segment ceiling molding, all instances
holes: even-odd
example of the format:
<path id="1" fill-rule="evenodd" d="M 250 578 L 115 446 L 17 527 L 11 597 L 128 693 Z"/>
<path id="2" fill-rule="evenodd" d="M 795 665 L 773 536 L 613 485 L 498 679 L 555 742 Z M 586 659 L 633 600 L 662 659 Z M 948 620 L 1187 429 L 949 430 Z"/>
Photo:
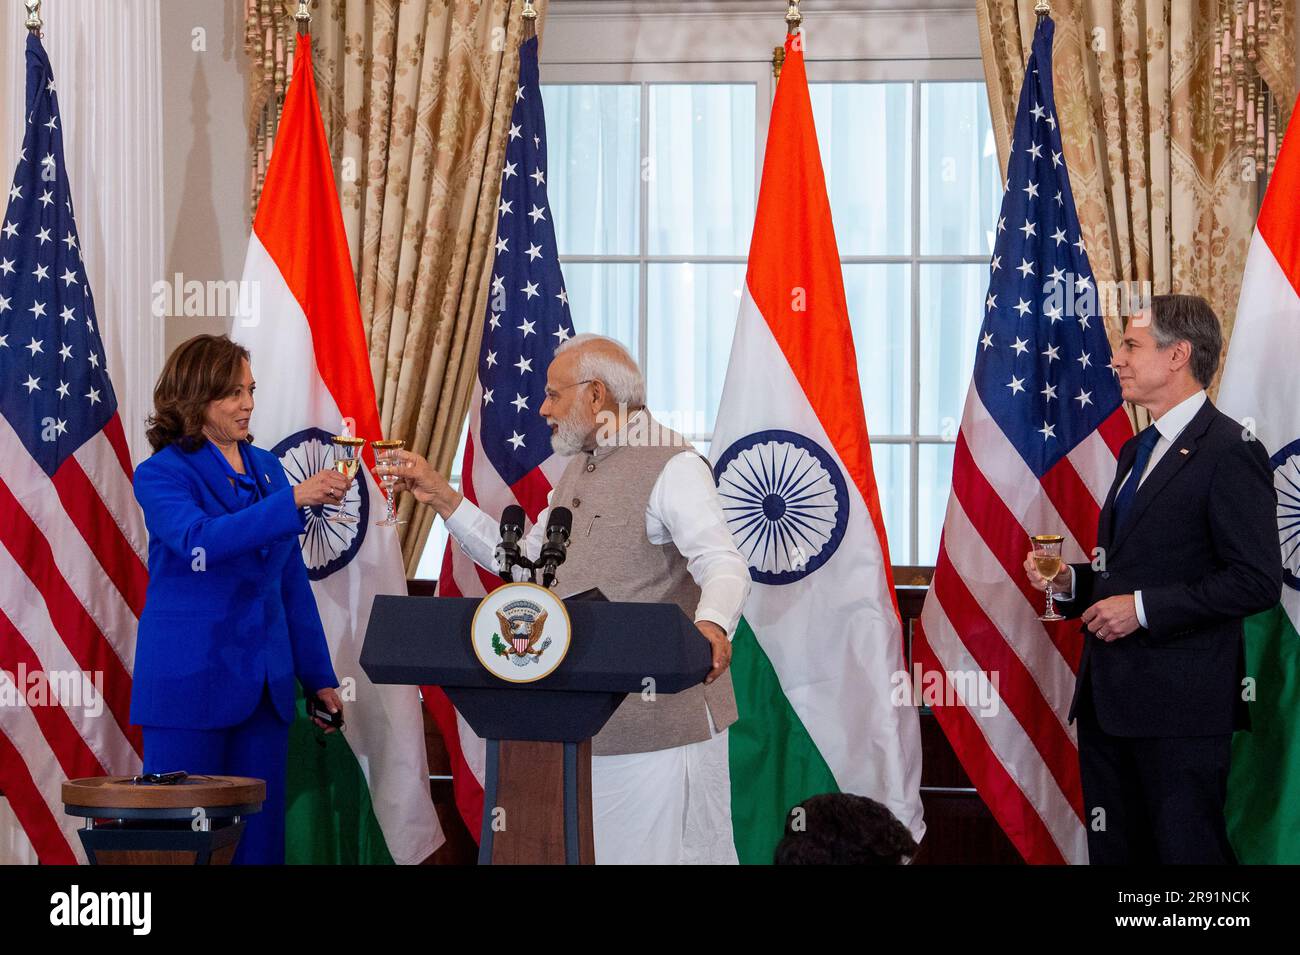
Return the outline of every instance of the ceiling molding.
<path id="1" fill-rule="evenodd" d="M 759 19 L 770 17 L 775 24 L 782 22 L 786 8 L 785 0 L 766 0 L 765 4 L 751 0 L 549 0 L 547 18 L 588 17 L 631 17 L 642 18 L 675 17 L 711 17 L 719 15 L 733 15 Z M 845 15 L 932 15 L 938 13 L 974 15 L 975 0 L 818 0 L 802 8 L 805 20 L 812 23 L 818 16 Z"/>
<path id="2" fill-rule="evenodd" d="M 550 0 L 542 48 L 542 64 L 621 63 L 694 63 L 771 60 L 772 49 L 785 38 L 784 2 L 767 0 L 760 11 L 755 3 L 730 0 L 698 0 L 690 3 L 662 0 Z M 808 61 L 867 60 L 977 60 L 981 57 L 974 0 L 840 0 L 818 0 L 814 8 L 804 7 Z"/>

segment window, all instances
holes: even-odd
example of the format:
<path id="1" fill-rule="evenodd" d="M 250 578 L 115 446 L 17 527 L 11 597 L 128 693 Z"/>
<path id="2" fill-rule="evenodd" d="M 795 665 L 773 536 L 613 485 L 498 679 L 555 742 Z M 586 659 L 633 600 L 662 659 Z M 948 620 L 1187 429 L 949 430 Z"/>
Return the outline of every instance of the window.
<path id="1" fill-rule="evenodd" d="M 543 54 L 543 88 L 549 144 L 549 194 L 573 317 L 578 330 L 610 335 L 628 344 L 646 371 L 650 410 L 708 453 L 739 305 L 773 88 L 770 61 L 589 62 L 600 43 L 553 13 Z M 821 155 L 830 195 L 874 461 L 894 564 L 933 565 L 950 487 L 953 449 L 971 372 L 1002 186 L 977 48 L 966 56 L 938 60 L 882 54 L 879 59 L 811 58 L 808 66 Z M 439 521 L 427 547 L 419 576 L 436 576 L 446 538 Z M 613 57 L 619 50 L 627 22 L 611 17 Z M 954 45 L 974 43 L 953 24 Z M 717 50 L 703 31 L 697 49 Z"/>
<path id="2" fill-rule="evenodd" d="M 951 480 L 953 449 L 973 365 L 995 223 L 1002 191 L 984 83 L 917 80 L 906 82 L 813 82 L 811 96 L 835 224 L 879 491 L 894 563 L 932 565 L 935 561 Z"/>
<path id="3" fill-rule="evenodd" d="M 550 146 L 550 195 L 562 264 L 576 329 L 613 336 L 629 345 L 646 373 L 649 409 L 664 423 L 692 439 L 706 454 L 725 375 L 743 282 L 756 197 L 755 86 L 743 83 L 641 83 L 637 84 L 548 84 L 543 87 Z"/>

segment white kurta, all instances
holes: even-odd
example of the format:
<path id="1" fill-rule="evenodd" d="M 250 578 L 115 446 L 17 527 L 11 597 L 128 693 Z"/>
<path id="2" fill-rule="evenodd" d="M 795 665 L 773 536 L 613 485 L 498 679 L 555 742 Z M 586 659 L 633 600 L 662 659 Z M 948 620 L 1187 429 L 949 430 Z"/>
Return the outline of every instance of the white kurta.
<path id="1" fill-rule="evenodd" d="M 592 795 L 596 862 L 600 864 L 737 864 L 733 838 L 727 731 L 722 731 L 701 742 L 652 752 L 592 758 Z M 693 619 L 715 623 L 733 636 L 749 587 L 748 566 L 733 544 L 707 463 L 691 451 L 669 460 L 651 492 L 645 515 L 647 537 L 656 545 L 671 541 L 687 561 L 688 569 L 702 593 Z M 464 552 L 479 565 L 495 572 L 495 550 L 499 537 L 499 524 L 466 499 L 446 521 L 447 530 Z M 539 556 L 549 507 L 521 543 L 521 549 L 530 559 Z"/>

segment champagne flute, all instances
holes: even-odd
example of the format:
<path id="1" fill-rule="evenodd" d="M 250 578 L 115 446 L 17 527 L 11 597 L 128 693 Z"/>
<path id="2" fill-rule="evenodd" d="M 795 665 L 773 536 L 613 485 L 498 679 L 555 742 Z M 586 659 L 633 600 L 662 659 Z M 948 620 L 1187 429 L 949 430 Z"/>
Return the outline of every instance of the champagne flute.
<path id="1" fill-rule="evenodd" d="M 386 517 L 376 522 L 376 526 L 398 526 L 407 522 L 398 519 L 395 512 L 395 493 L 393 489 L 398 478 L 390 469 L 380 475 L 380 482 L 384 489 L 387 501 Z M 384 464 L 390 467 L 396 466 L 399 462 L 394 452 L 404 447 L 404 439 L 385 439 L 373 441 L 371 445 L 374 451 L 377 464 Z"/>
<path id="2" fill-rule="evenodd" d="M 345 435 L 336 435 L 331 438 L 334 450 L 333 467 L 351 481 L 355 479 L 360 463 L 360 450 L 367 442 L 362 438 Z M 358 519 L 343 512 L 346 497 L 335 506 L 336 511 L 325 519 L 330 522 L 341 523 L 358 523 Z"/>
<path id="3" fill-rule="evenodd" d="M 1053 592 L 1052 581 L 1061 571 L 1064 565 L 1062 556 L 1063 536 L 1052 534 L 1038 534 L 1031 537 L 1033 561 L 1039 574 L 1047 580 L 1046 599 L 1046 612 L 1037 619 L 1046 622 L 1059 621 L 1067 619 L 1056 612 L 1053 601 Z"/>

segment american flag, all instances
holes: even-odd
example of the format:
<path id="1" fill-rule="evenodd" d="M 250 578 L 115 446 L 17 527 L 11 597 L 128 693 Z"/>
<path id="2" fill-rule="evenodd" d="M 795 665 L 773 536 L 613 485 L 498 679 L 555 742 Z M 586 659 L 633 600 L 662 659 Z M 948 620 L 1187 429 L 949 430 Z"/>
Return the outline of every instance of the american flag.
<path id="1" fill-rule="evenodd" d="M 535 36 L 521 44 L 519 74 L 504 160 L 493 273 L 462 470 L 461 492 L 488 514 L 497 518 L 508 505 L 519 504 L 534 522 L 566 462 L 552 453 L 550 428 L 537 412 L 544 399 L 546 371 L 557 346 L 574 335 L 547 194 L 547 144 L 538 68 L 538 42 Z M 458 717 L 442 691 L 425 687 L 425 702 L 442 732 L 452 760 L 457 803 L 473 836 L 478 837 L 482 803 L 482 743 Z M 449 540 L 439 579 L 440 596 L 480 596 L 502 583 L 498 577 L 475 565 Z"/>
<path id="2" fill-rule="evenodd" d="M 1043 16 L 1038 23 L 1019 101 L 974 370 L 954 454 L 953 479 L 936 568 L 914 644 L 914 657 L 931 686 L 943 688 L 927 699 L 971 780 L 1012 842 L 1029 862 L 1085 862 L 1086 843 L 1075 731 L 1066 721 L 1082 645 L 1076 623 L 1044 624 L 1035 619 L 1044 611 L 1044 596 L 1029 586 L 1022 567 L 1031 534 L 1063 533 L 1067 561 L 1093 560 L 1098 516 L 1114 475 L 1119 448 L 1133 434 L 1120 391 L 1065 165 L 1052 84 L 1052 19 Z"/>
<path id="3" fill-rule="evenodd" d="M 0 233 L 0 788 L 42 863 L 68 863 L 84 857 L 71 820 L 63 814 L 60 787 L 64 779 L 139 772 L 141 748 L 140 731 L 128 723 L 135 630 L 146 589 L 145 534 L 131 488 L 132 469 L 81 254 L 64 159 L 61 125 L 51 66 L 39 38 L 29 34 L 26 50 L 26 129 Z"/>

